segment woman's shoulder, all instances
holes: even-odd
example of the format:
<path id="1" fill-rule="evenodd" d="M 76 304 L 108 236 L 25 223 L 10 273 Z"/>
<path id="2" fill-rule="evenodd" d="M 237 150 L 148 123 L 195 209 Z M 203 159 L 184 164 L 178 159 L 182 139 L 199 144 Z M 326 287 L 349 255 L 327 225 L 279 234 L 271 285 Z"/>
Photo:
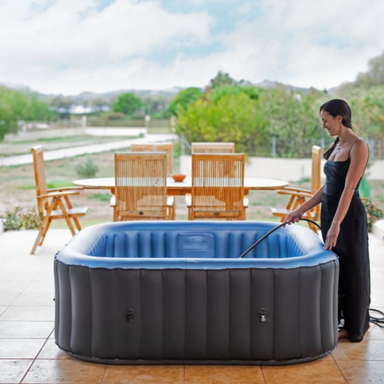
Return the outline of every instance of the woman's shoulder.
<path id="1" fill-rule="evenodd" d="M 350 149 L 350 153 L 363 156 L 368 154 L 369 153 L 369 149 L 368 144 L 365 140 L 359 137 L 356 137 L 356 139 L 353 143 Z"/>

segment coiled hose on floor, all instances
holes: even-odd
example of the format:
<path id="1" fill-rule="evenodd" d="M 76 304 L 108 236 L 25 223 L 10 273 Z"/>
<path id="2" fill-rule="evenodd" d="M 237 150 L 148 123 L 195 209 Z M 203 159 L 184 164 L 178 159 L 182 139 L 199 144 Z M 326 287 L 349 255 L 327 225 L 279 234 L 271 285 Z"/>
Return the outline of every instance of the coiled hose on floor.
<path id="1" fill-rule="evenodd" d="M 384 328 L 384 312 L 380 310 L 372 308 L 369 308 L 369 321 L 374 324 L 382 328 Z M 286 223 L 282 223 L 277 226 L 268 232 L 253 244 L 245 251 L 238 258 L 242 258 L 247 254 L 266 238 L 271 234 L 280 228 L 288 224 Z M 321 230 L 321 228 L 319 224 L 314 221 L 309 219 L 302 218 L 299 220 L 309 222 L 315 225 Z M 374 316 L 370 313 L 373 312 L 379 314 L 379 316 Z"/>

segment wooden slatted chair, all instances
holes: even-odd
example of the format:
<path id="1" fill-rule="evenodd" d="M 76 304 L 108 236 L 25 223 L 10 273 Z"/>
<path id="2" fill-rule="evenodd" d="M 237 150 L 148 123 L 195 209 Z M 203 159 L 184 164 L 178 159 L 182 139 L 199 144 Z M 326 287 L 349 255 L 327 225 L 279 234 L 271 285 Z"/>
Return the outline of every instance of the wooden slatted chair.
<path id="1" fill-rule="evenodd" d="M 175 198 L 167 196 L 167 186 L 166 182 L 167 174 L 167 156 L 165 152 L 133 153 L 115 153 L 115 196 L 114 221 L 139 220 L 151 220 L 155 219 L 164 220 L 170 220 L 175 219 Z"/>
<path id="2" fill-rule="evenodd" d="M 51 189 L 47 189 L 46 178 L 42 146 L 36 146 L 31 149 L 33 157 L 34 171 L 38 212 L 43 218 L 37 237 L 30 253 L 34 254 L 38 245 L 42 245 L 47 232 L 53 220 L 64 219 L 66 222 L 73 236 L 77 233 L 74 228 L 71 219 L 79 232 L 81 228 L 78 218 L 86 214 L 88 207 L 73 207 L 70 201 L 70 197 L 79 194 L 83 187 L 67 187 Z"/>
<path id="3" fill-rule="evenodd" d="M 173 143 L 169 143 L 149 144 L 141 144 L 133 143 L 131 146 L 131 151 L 134 152 L 166 152 L 167 156 L 167 176 L 170 176 L 173 172 Z"/>
<path id="4" fill-rule="evenodd" d="M 277 193 L 290 196 L 289 200 L 285 208 L 275 208 L 271 207 L 272 215 L 274 216 L 281 217 L 281 223 L 287 218 L 288 213 L 296 209 L 317 192 L 321 185 L 321 157 L 322 151 L 319 146 L 312 146 L 312 158 L 311 181 L 311 190 L 299 189 L 301 188 L 286 187 Z M 315 208 L 307 212 L 302 217 L 317 221 L 320 219 L 320 205 L 317 205 Z M 317 233 L 318 228 L 312 224 L 308 223 L 309 227 Z"/>
<path id="5" fill-rule="evenodd" d="M 186 202 L 188 209 L 188 220 L 201 219 L 215 219 L 238 220 L 245 220 L 246 214 L 245 208 L 248 206 L 248 200 L 244 195 L 244 164 L 245 158 L 244 154 L 192 154 L 192 187 L 191 194 L 186 196 Z"/>
<path id="6" fill-rule="evenodd" d="M 235 143 L 233 142 L 193 142 L 192 145 L 192 151 L 191 149 L 192 154 L 197 153 L 235 153 Z"/>

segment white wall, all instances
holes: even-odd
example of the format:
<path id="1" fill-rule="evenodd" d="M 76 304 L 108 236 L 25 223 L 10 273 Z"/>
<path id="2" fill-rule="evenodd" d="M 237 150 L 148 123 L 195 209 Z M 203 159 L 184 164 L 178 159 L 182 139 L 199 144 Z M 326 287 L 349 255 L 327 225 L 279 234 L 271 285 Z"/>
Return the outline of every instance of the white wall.
<path id="1" fill-rule="evenodd" d="M 271 178 L 290 181 L 298 181 L 304 178 L 311 178 L 311 159 L 290 159 L 272 158 L 250 157 L 246 160 L 245 171 L 245 177 L 266 178 Z M 372 163 L 372 164 L 366 177 L 370 180 L 384 180 L 384 161 L 377 161 Z M 180 172 L 189 176 L 191 175 L 191 156 L 181 156 L 180 161 Z M 325 179 L 324 173 L 322 173 L 322 178 Z M 322 169 L 325 161 L 324 159 L 322 163 Z"/>

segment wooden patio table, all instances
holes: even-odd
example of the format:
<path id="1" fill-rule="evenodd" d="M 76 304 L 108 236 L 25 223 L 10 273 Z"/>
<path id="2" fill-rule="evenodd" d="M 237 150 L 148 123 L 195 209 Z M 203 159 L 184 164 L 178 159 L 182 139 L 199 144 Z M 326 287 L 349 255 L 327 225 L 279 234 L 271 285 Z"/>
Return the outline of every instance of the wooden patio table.
<path id="1" fill-rule="evenodd" d="M 274 190 L 283 188 L 289 184 L 287 181 L 274 179 L 256 178 L 250 178 L 244 177 L 244 186 L 245 194 L 252 190 Z M 113 195 L 114 193 L 115 185 L 115 181 L 114 177 L 109 177 L 105 178 L 99 178 L 81 179 L 73 181 L 74 185 L 83 187 L 86 189 L 104 189 L 110 190 Z M 175 182 L 171 177 L 167 177 L 167 195 L 180 196 L 191 193 L 192 179 L 191 177 L 187 177 L 183 182 Z"/>

